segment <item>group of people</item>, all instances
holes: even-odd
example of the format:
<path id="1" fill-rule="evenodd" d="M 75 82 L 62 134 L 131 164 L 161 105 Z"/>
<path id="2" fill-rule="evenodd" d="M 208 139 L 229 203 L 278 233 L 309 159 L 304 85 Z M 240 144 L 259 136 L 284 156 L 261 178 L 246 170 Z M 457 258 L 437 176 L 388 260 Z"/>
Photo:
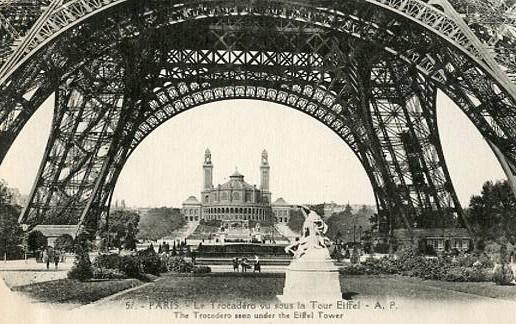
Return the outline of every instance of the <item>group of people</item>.
<path id="1" fill-rule="evenodd" d="M 50 264 L 54 264 L 55 270 L 59 269 L 58 268 L 58 264 L 64 261 L 64 253 L 62 253 L 57 249 L 53 248 L 49 246 L 43 250 L 41 256 L 42 261 L 46 264 L 46 269 L 50 269 Z"/>
<path id="2" fill-rule="evenodd" d="M 236 271 L 247 272 L 247 270 L 253 268 L 253 272 L 257 272 L 255 271 L 261 272 L 261 265 L 258 256 L 255 256 L 254 262 L 250 262 L 246 257 L 240 259 L 238 258 L 233 258 L 233 270 Z"/>

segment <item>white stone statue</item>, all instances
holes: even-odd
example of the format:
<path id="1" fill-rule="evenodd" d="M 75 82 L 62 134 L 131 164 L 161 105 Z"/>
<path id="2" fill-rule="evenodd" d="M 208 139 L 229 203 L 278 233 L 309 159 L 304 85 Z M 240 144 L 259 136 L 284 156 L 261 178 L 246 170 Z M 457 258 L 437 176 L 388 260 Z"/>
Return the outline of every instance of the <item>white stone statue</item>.
<path id="1" fill-rule="evenodd" d="M 301 239 L 285 248 L 286 252 L 294 254 L 294 259 L 287 268 L 285 274 L 285 281 L 283 294 L 276 296 L 283 302 L 309 301 L 313 300 L 333 302 L 342 299 L 342 294 L 338 269 L 330 257 L 329 251 L 330 241 L 325 235 L 327 231 L 328 227 L 317 213 L 305 207 L 301 207 L 302 211 L 305 216 L 305 220 L 303 224 L 302 235 Z"/>
<path id="2" fill-rule="evenodd" d="M 310 250 L 315 249 L 327 249 L 331 244 L 329 239 L 325 235 L 328 228 L 320 216 L 316 212 L 301 205 L 301 210 L 305 217 L 302 230 L 302 236 L 300 240 L 286 247 L 285 252 L 293 254 L 295 258 L 299 259 Z"/>

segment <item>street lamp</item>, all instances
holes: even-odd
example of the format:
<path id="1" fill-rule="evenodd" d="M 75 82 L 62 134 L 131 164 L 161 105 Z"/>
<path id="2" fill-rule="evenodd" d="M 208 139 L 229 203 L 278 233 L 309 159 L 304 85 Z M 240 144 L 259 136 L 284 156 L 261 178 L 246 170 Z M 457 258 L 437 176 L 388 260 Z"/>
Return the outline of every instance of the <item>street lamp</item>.
<path id="1" fill-rule="evenodd" d="M 4 263 L 7 263 L 7 238 L 5 235 L 4 240 Z"/>
<path id="2" fill-rule="evenodd" d="M 28 238 L 29 232 L 28 234 L 29 225 L 27 224 L 21 224 L 21 227 L 24 233 L 23 234 L 23 246 L 25 263 L 27 263 L 27 259 L 28 243 Z"/>

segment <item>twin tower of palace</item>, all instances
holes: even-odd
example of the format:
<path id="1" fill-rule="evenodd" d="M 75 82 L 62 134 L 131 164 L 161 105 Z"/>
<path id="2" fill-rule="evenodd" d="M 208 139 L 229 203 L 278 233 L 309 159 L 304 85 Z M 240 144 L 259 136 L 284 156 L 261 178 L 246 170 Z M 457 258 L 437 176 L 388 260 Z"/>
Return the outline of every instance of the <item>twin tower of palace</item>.
<path id="1" fill-rule="evenodd" d="M 246 222 L 251 220 L 263 222 L 280 222 L 284 223 L 288 222 L 291 207 L 281 197 L 271 204 L 271 193 L 269 189 L 270 168 L 268 160 L 268 155 L 266 150 L 262 151 L 260 167 L 260 186 L 259 188 L 244 181 L 244 176 L 236 170 L 229 178 L 229 181 L 213 186 L 213 167 L 210 149 L 206 149 L 203 167 L 203 189 L 201 192 L 201 202 L 194 196 L 190 196 L 183 204 L 182 209 L 182 213 L 187 221 L 210 220 L 216 220 L 240 222 Z"/>

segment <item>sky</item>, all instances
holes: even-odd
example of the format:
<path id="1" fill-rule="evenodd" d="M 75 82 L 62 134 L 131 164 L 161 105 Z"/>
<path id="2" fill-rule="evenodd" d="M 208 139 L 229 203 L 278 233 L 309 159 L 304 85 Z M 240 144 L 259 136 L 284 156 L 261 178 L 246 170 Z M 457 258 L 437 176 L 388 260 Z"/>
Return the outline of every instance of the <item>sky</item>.
<path id="1" fill-rule="evenodd" d="M 136 207 L 167 206 L 179 207 L 188 196 L 195 195 L 198 199 L 202 184 L 202 166 L 205 148 L 211 149 L 214 168 L 214 185 L 225 182 L 237 167 L 247 183 L 259 185 L 259 168 L 261 152 L 265 149 L 269 152 L 270 174 L 270 188 L 273 200 L 282 196 L 288 203 L 309 203 L 330 202 L 358 204 L 374 204 L 374 197 L 370 183 L 359 161 L 346 144 L 332 131 L 311 117 L 288 107 L 256 100 L 229 100 L 200 106 L 182 113 L 168 121 L 151 133 L 137 148 L 126 163 L 115 189 L 114 199 L 125 200 L 127 205 Z M 486 180 L 496 180 L 505 178 L 502 170 L 486 143 L 464 114 L 446 97 L 440 93 L 438 100 L 438 123 L 446 159 L 453 182 L 462 205 L 467 205 L 472 194 L 477 194 Z M 0 167 L 0 177 L 6 180 L 10 186 L 19 188 L 22 194 L 29 193 L 40 163 L 49 132 L 54 97 L 50 97 L 35 114 L 20 134 Z"/>

